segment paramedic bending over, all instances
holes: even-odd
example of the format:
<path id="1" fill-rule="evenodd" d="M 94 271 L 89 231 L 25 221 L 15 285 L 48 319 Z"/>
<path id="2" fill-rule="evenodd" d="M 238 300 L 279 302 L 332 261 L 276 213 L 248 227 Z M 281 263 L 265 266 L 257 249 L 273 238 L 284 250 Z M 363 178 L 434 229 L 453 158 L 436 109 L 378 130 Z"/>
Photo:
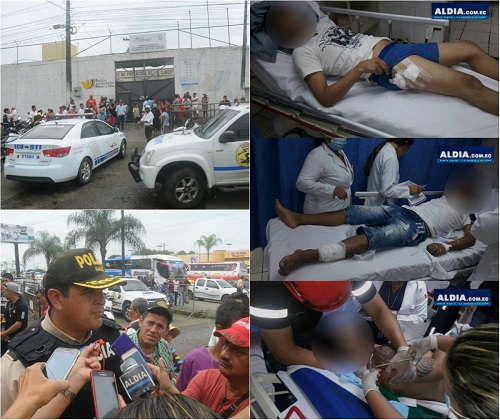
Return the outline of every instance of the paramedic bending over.
<path id="1" fill-rule="evenodd" d="M 475 44 L 470 42 L 429 43 L 419 44 L 400 44 L 393 42 L 388 38 L 355 33 L 335 25 L 331 20 L 321 18 L 315 27 L 309 23 L 308 15 L 316 13 L 313 9 L 319 7 L 313 2 L 307 8 L 305 2 L 276 2 L 267 13 L 265 20 L 266 31 L 275 42 L 283 47 L 293 49 L 293 60 L 297 70 L 321 105 L 325 107 L 330 107 L 343 98 L 360 78 L 369 78 L 373 83 L 391 90 L 409 90 L 425 91 L 460 98 L 487 112 L 499 115 L 498 92 L 486 87 L 474 76 L 449 68 L 461 62 L 469 64 L 473 70 L 495 80 L 499 78 L 499 63 Z M 329 86 L 325 76 L 339 76 L 342 78 Z M 320 13 L 318 8 L 315 18 Z"/>
<path id="2" fill-rule="evenodd" d="M 351 204 L 351 186 L 353 182 L 354 175 L 352 166 L 342 149 L 346 143 L 346 139 L 325 139 L 324 143 L 310 152 L 303 165 L 296 184 L 297 189 L 306 194 L 304 202 L 303 210 L 305 214 L 314 214 L 343 209 Z"/>
<path id="3" fill-rule="evenodd" d="M 423 191 L 424 187 L 416 185 L 406 186 L 398 186 L 400 181 L 399 172 L 399 164 L 398 159 L 405 155 L 413 143 L 413 139 L 396 139 L 383 142 L 376 147 L 369 156 L 363 169 L 368 178 L 367 191 L 380 193 L 380 195 L 375 197 L 371 197 L 364 203 L 371 205 L 395 204 L 397 198 L 408 198 L 412 195 L 416 195 Z"/>

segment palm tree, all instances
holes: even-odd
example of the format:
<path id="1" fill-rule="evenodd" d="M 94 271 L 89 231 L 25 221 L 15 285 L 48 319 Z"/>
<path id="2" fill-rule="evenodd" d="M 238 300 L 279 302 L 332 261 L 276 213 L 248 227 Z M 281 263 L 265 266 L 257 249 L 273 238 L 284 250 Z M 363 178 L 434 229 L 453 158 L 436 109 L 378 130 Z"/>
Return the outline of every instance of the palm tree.
<path id="1" fill-rule="evenodd" d="M 44 230 L 45 231 L 37 231 L 36 238 L 29 243 L 29 248 L 24 252 L 23 257 L 23 263 L 26 264 L 26 262 L 36 256 L 43 255 L 45 258 L 47 266 L 48 266 L 51 260 L 60 253 L 64 251 L 63 245 L 60 238 L 55 235 L 51 235 L 48 231 Z"/>
<path id="2" fill-rule="evenodd" d="M 194 246 L 198 246 L 198 262 L 202 261 L 201 260 L 200 255 L 200 249 L 202 245 L 203 247 L 203 241 L 200 239 L 199 239 L 194 242 Z"/>
<path id="3" fill-rule="evenodd" d="M 107 251 L 106 247 L 111 242 L 121 242 L 121 237 L 122 219 L 114 217 L 114 210 L 82 210 L 69 215 L 67 220 L 68 226 L 76 227 L 68 233 L 66 237 L 66 244 L 72 247 L 76 247 L 79 241 L 84 240 L 86 247 L 93 248 L 99 248 L 102 263 L 105 263 Z M 126 215 L 123 219 L 125 230 L 125 242 L 134 249 L 140 249 L 146 247 L 141 237 L 146 231 L 140 220 L 130 215 Z"/>
<path id="4" fill-rule="evenodd" d="M 217 245 L 222 243 L 222 241 L 219 237 L 218 239 L 215 234 L 212 234 L 208 236 L 202 235 L 199 240 L 198 240 L 194 243 L 200 245 L 198 246 L 203 246 L 207 251 L 207 260 L 209 263 L 209 259 L 210 249 Z"/>

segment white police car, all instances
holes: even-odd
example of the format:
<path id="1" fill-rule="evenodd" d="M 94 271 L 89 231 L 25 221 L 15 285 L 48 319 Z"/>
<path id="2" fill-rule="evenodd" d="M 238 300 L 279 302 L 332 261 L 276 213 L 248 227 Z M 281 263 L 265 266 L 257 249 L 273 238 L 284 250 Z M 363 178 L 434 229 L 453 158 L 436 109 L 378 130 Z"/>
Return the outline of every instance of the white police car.
<path id="1" fill-rule="evenodd" d="M 6 145 L 5 175 L 7 179 L 24 182 L 62 182 L 75 180 L 82 185 L 87 184 L 90 180 L 94 169 L 114 157 L 125 158 L 127 142 L 124 134 L 105 123 L 98 120 L 75 118 L 51 121 L 38 125 L 17 139 Z"/>
<path id="2" fill-rule="evenodd" d="M 148 142 L 142 154 L 135 149 L 128 167 L 136 182 L 141 182 L 147 187 L 153 189 L 157 183 L 163 186 L 164 198 L 172 208 L 193 208 L 202 203 L 211 188 L 217 187 L 246 188 L 249 183 L 249 157 L 250 153 L 249 130 L 249 104 L 234 107 L 229 107 L 219 112 L 204 124 L 193 129 L 182 129 L 158 137 Z"/>

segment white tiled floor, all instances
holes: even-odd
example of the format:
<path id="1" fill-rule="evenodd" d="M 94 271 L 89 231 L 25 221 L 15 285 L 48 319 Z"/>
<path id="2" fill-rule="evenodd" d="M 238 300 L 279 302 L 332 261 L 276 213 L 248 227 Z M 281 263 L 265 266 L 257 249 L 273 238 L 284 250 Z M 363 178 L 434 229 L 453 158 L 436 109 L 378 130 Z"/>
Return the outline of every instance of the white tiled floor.
<path id="1" fill-rule="evenodd" d="M 492 3 L 490 7 L 490 19 L 484 20 L 452 21 L 450 25 L 450 41 L 470 41 L 474 42 L 479 46 L 487 53 L 495 58 L 499 58 L 499 7 L 498 3 Z"/>

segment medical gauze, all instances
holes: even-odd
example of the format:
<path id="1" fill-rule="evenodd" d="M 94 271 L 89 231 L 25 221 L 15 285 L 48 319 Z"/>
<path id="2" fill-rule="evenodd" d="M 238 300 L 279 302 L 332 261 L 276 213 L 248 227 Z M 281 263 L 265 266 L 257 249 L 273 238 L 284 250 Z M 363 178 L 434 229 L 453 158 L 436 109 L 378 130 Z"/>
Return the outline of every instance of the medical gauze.
<path id="1" fill-rule="evenodd" d="M 416 64 L 410 59 L 406 58 L 401 62 L 394 66 L 395 74 L 394 78 L 388 81 L 401 89 L 414 89 L 416 86 L 423 87 L 427 84 L 432 80 L 432 76 L 424 69 Z"/>
<path id="2" fill-rule="evenodd" d="M 346 248 L 344 243 L 340 242 L 339 243 L 321 246 L 318 250 L 319 252 L 319 260 L 323 262 L 329 262 L 344 259 L 346 255 Z"/>

